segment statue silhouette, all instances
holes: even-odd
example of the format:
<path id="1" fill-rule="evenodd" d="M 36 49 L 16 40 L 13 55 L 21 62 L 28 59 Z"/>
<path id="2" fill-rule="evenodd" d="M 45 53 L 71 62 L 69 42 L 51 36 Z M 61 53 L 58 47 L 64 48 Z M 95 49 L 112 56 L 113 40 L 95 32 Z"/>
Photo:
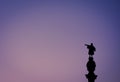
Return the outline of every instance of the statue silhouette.
<path id="1" fill-rule="evenodd" d="M 85 44 L 85 47 L 86 45 L 89 51 L 88 53 L 90 57 L 91 56 L 92 57 L 93 56 L 95 51 L 96 51 L 96 49 L 93 44 L 92 42 L 91 45 Z"/>
<path id="2" fill-rule="evenodd" d="M 86 65 L 88 72 L 89 73 L 85 75 L 88 80 L 88 82 L 95 82 L 95 80 L 97 77 L 97 75 L 95 75 L 94 70 L 95 72 L 96 64 L 93 57 L 94 53 L 96 50 L 96 49 L 93 44 L 94 43 L 89 44 L 91 45 L 85 44 L 85 47 L 86 45 L 89 51 L 88 54 L 89 56 L 88 61 Z"/>

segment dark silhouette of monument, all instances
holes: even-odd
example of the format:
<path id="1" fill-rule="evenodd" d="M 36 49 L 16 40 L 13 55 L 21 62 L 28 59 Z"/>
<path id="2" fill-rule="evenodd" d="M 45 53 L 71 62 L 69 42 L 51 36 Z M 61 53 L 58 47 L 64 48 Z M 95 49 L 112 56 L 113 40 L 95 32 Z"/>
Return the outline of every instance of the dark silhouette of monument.
<path id="1" fill-rule="evenodd" d="M 85 44 L 85 47 L 86 45 L 89 50 L 88 54 L 90 54 L 88 55 L 92 57 L 93 56 L 95 51 L 96 51 L 96 49 L 93 44 L 92 42 L 91 45 Z"/>
<path id="2" fill-rule="evenodd" d="M 96 49 L 93 44 L 92 42 L 91 45 L 85 44 L 85 47 L 86 45 L 89 50 L 88 54 L 89 56 L 89 58 L 87 59 L 89 59 L 86 65 L 88 72 L 89 73 L 85 75 L 88 80 L 88 82 L 95 82 L 95 80 L 97 77 L 97 75 L 95 75 L 94 70 L 95 72 L 96 64 L 93 57 L 94 53 L 96 50 Z"/>

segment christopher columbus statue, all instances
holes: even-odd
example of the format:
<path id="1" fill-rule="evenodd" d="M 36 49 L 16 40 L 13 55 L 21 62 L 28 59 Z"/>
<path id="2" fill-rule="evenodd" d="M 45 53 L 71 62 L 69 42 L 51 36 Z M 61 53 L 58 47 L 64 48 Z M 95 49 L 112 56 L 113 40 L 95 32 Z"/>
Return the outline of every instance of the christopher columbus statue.
<path id="1" fill-rule="evenodd" d="M 93 44 L 92 42 L 90 45 L 86 44 L 85 43 L 85 47 L 86 45 L 89 51 L 88 53 L 91 58 L 93 56 L 95 51 L 96 51 L 96 49 Z"/>

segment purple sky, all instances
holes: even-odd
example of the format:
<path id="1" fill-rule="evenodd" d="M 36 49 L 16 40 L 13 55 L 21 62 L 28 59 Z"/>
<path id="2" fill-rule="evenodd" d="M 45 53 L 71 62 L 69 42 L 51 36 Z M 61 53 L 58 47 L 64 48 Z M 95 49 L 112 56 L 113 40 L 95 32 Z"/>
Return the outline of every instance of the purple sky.
<path id="1" fill-rule="evenodd" d="M 120 77 L 119 79 L 120 71 L 120 63 L 119 65 L 120 55 L 119 45 L 120 39 L 119 37 L 120 33 L 120 5 L 119 7 L 120 2 L 113 0 L 106 1 L 104 0 L 95 1 L 95 0 L 90 1 L 68 0 L 28 0 L 21 0 L 17 1 L 13 0 L 0 0 L 0 82 L 87 82 L 86 76 L 84 75 L 88 73 L 86 68 L 86 64 L 88 60 L 88 54 L 87 56 L 88 51 L 84 44 L 93 42 L 97 50 L 94 56 L 94 60 L 96 61 L 97 67 L 95 72 L 98 76 L 96 82 L 120 82 Z"/>

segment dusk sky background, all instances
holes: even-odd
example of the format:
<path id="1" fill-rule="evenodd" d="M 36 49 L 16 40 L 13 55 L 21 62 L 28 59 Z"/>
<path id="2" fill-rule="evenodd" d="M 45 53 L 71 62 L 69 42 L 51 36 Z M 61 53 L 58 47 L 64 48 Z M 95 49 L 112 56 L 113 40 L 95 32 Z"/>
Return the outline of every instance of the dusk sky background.
<path id="1" fill-rule="evenodd" d="M 91 42 L 95 45 L 96 49 L 95 56 L 94 54 L 94 59 L 97 65 L 95 74 L 99 75 L 95 82 L 120 82 L 120 4 L 119 0 L 62 0 L 0 0 L 0 82 L 88 82 L 85 76 L 88 72 L 86 66 L 88 59 L 88 51 L 84 44 L 90 44 Z"/>

